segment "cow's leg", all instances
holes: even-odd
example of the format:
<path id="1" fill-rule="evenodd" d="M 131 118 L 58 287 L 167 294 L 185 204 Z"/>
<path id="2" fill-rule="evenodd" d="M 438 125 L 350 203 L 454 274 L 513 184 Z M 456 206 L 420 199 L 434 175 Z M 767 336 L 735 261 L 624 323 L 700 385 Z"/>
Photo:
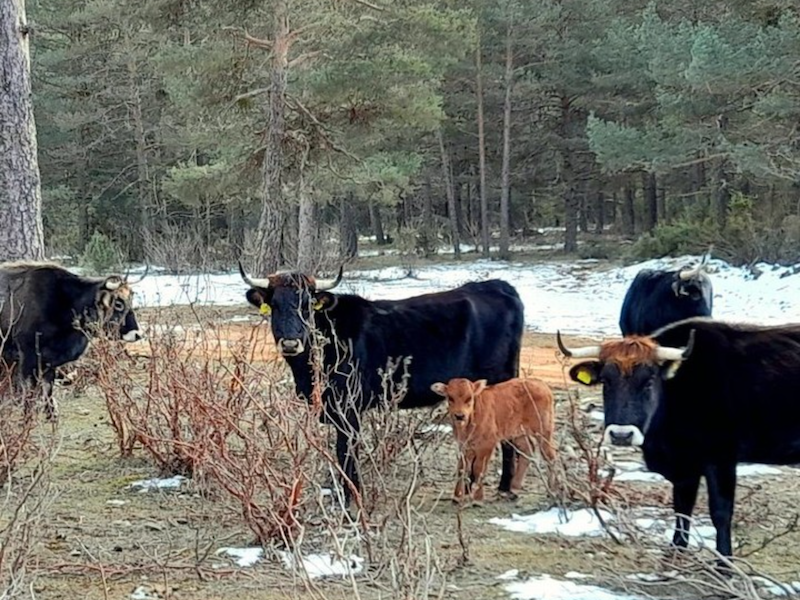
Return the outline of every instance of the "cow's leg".
<path id="1" fill-rule="evenodd" d="M 42 375 L 39 381 L 39 384 L 42 398 L 44 402 L 44 409 L 47 420 L 56 420 L 58 417 L 58 412 L 56 403 L 54 397 L 54 383 L 56 374 L 54 369 L 47 369 Z"/>
<path id="2" fill-rule="evenodd" d="M 525 475 L 528 468 L 533 451 L 533 447 L 529 438 L 526 434 L 512 440 L 518 452 L 518 457 L 514 475 L 511 482 L 511 488 L 512 492 L 521 490 Z"/>
<path id="3" fill-rule="evenodd" d="M 501 443 L 502 459 L 502 470 L 498 490 L 502 493 L 507 493 L 511 492 L 511 485 L 514 474 L 515 466 L 515 461 L 516 451 L 514 447 L 511 443 L 505 441 Z"/>
<path id="4" fill-rule="evenodd" d="M 736 476 L 736 464 L 727 465 L 711 465 L 707 467 L 705 473 L 708 489 L 710 514 L 713 524 L 716 530 L 716 549 L 724 557 L 730 557 L 732 553 L 731 526 L 735 498 Z"/>
<path id="5" fill-rule="evenodd" d="M 351 415 L 341 424 L 337 425 L 337 434 L 336 445 L 338 462 L 344 474 L 343 485 L 345 506 L 349 506 L 353 496 L 352 485 L 359 494 L 361 489 L 358 471 L 358 449 L 360 429 L 360 420 L 357 415 Z"/>
<path id="6" fill-rule="evenodd" d="M 688 545 L 691 522 L 691 517 L 696 501 L 700 480 L 700 475 L 679 480 L 673 483 L 673 505 L 676 516 L 676 523 L 672 544 L 679 548 L 686 548 Z"/>

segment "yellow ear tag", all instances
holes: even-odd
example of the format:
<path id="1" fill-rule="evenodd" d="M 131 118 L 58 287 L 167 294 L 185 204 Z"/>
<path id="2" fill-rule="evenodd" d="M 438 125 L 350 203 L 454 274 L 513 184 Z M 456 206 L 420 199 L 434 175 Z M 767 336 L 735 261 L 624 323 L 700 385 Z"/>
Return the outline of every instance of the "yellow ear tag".
<path id="1" fill-rule="evenodd" d="M 592 383 L 592 375 L 588 370 L 582 369 L 578 371 L 576 376 L 578 380 L 584 384 L 588 385 Z"/>
<path id="2" fill-rule="evenodd" d="M 267 316 L 271 313 L 271 309 L 270 306 L 266 303 L 262 303 L 259 308 L 260 315 Z"/>
<path id="3" fill-rule="evenodd" d="M 319 311 L 320 310 L 324 307 L 324 303 L 321 300 L 317 299 L 312 306 L 312 307 L 315 311 Z"/>

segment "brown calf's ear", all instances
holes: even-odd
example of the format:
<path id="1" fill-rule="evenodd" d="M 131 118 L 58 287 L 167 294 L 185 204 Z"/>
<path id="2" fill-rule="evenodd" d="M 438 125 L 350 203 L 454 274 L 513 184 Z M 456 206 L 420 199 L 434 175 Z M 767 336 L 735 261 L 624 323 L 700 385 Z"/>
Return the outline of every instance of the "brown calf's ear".
<path id="1" fill-rule="evenodd" d="M 336 295 L 325 291 L 317 292 L 314 297 L 313 309 L 318 311 L 329 310 L 335 307 L 338 301 Z"/>
<path id="2" fill-rule="evenodd" d="M 587 386 L 596 385 L 599 381 L 599 375 L 602 365 L 599 361 L 589 361 L 575 365 L 570 369 L 569 374 L 572 380 Z"/>
<path id="3" fill-rule="evenodd" d="M 443 397 L 447 397 L 447 388 L 446 383 L 438 382 L 431 385 L 430 388 L 433 392 Z"/>
<path id="4" fill-rule="evenodd" d="M 474 382 L 473 385 L 473 394 L 476 396 L 482 393 L 485 389 L 488 383 L 486 379 L 482 379 Z"/>

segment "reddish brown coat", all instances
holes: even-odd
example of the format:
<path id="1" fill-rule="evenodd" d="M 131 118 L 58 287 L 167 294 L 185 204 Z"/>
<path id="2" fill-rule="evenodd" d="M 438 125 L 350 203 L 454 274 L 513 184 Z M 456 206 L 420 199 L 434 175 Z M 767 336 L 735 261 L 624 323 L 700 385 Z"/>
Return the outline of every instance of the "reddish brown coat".
<path id="1" fill-rule="evenodd" d="M 448 411 L 461 452 L 458 467 L 458 480 L 454 495 L 457 501 L 465 494 L 467 474 L 474 487 L 471 494 L 474 500 L 483 499 L 483 476 L 496 447 L 502 441 L 511 441 L 519 451 L 519 459 L 511 484 L 512 490 L 520 490 L 533 450 L 532 440 L 536 441 L 542 454 L 549 463 L 556 458 L 554 438 L 554 401 L 552 391 L 544 382 L 536 379 L 512 379 L 489 387 L 485 379 L 474 382 L 461 378 L 455 378 L 446 383 L 436 383 L 430 388 L 448 399 Z"/>

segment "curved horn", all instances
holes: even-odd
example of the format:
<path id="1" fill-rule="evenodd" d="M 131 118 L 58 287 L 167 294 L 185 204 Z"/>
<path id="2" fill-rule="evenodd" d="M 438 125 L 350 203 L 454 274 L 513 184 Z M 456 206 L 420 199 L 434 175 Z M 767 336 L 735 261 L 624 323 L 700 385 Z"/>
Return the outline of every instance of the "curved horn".
<path id="1" fill-rule="evenodd" d="M 688 341 L 686 346 L 682 348 L 659 346 L 656 351 L 656 359 L 661 362 L 672 361 L 682 361 L 688 359 L 692 353 L 695 340 L 695 331 L 694 329 L 690 332 Z"/>
<path id="2" fill-rule="evenodd" d="M 557 333 L 557 344 L 559 349 L 566 357 L 579 358 L 595 358 L 599 357 L 601 348 L 600 345 L 583 347 L 572 349 L 566 347 L 563 342 L 559 330 Z"/>
<path id="3" fill-rule="evenodd" d="M 252 278 L 247 274 L 243 268 L 241 261 L 238 261 L 238 265 L 240 274 L 245 283 L 255 288 L 269 288 L 270 284 L 269 279 L 262 279 Z"/>
<path id="4" fill-rule="evenodd" d="M 146 263 L 146 267 L 144 272 L 141 277 L 140 277 L 135 281 L 131 282 L 127 281 L 128 277 L 126 273 L 125 280 L 128 284 L 129 285 L 134 285 L 139 283 L 148 275 L 150 267 L 149 263 Z"/>
<path id="5" fill-rule="evenodd" d="M 703 269 L 704 263 L 701 263 L 694 267 L 689 269 L 683 270 L 679 272 L 679 278 L 684 281 L 691 279 L 699 275 L 702 269 Z"/>
<path id="6" fill-rule="evenodd" d="M 343 275 L 343 266 L 340 267 L 337 277 L 334 279 L 320 279 L 316 280 L 316 285 L 315 287 L 316 291 L 325 291 L 330 290 L 334 288 L 341 282 Z"/>
<path id="7" fill-rule="evenodd" d="M 103 281 L 103 286 L 108 290 L 113 291 L 117 290 L 123 283 L 125 281 L 117 276 L 110 276 Z"/>

